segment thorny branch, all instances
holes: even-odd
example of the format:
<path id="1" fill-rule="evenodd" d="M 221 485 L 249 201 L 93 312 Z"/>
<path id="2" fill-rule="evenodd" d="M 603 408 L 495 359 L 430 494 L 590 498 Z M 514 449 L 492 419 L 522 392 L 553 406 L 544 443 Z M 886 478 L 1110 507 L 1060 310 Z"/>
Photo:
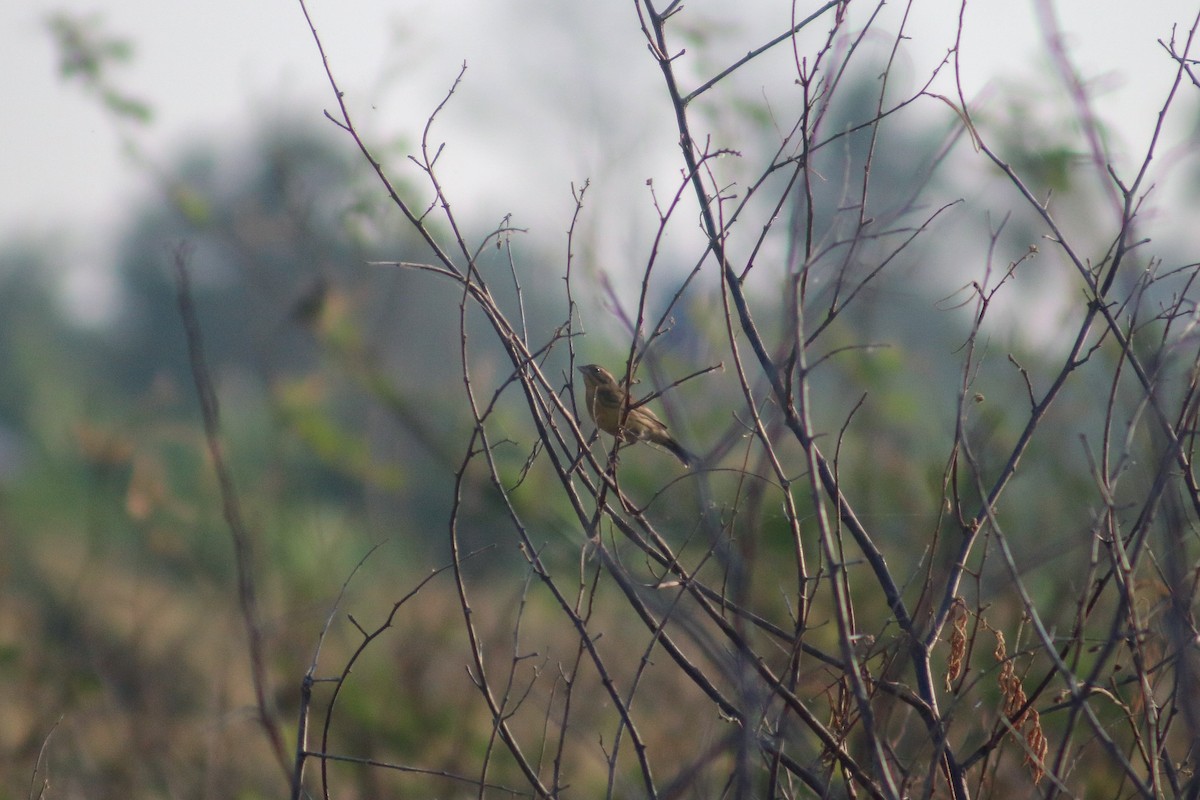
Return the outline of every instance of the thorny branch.
<path id="1" fill-rule="evenodd" d="M 620 441 L 598 457 L 574 375 L 587 291 L 573 249 L 587 184 L 576 190 L 565 263 L 566 301 L 561 318 L 542 330 L 526 314 L 522 264 L 509 219 L 476 245 L 457 219 L 439 168 L 452 151 L 434 139 L 435 122 L 465 73 L 429 115 L 411 163 L 433 194 L 427 205 L 408 202 L 359 133 L 306 8 L 300 0 L 339 106 L 330 119 L 353 140 L 431 257 L 382 262 L 457 286 L 461 393 L 470 411 L 470 436 L 456 469 L 448 533 L 471 679 L 491 724 L 474 782 L 480 793 L 522 781 L 534 797 L 561 797 L 597 762 L 607 795 L 952 797 L 1081 792 L 1070 758 L 1097 753 L 1126 790 L 1148 798 L 1194 792 L 1195 703 L 1185 698 L 1196 626 L 1192 613 L 1200 572 L 1181 569 L 1194 559 L 1200 496 L 1191 464 L 1200 396 L 1194 328 L 1196 265 L 1128 278 L 1147 238 L 1138 231 L 1153 190 L 1149 168 L 1180 87 L 1193 76 L 1192 38 L 1163 46 L 1178 67 L 1142 161 L 1127 184 L 1110 162 L 1088 92 L 1044 3 L 1044 32 L 1095 172 L 1116 213 L 1097 220 L 1094 240 L 1077 240 L 994 141 L 960 85 L 963 20 L 945 59 L 910 92 L 900 92 L 894 69 L 909 45 L 906 3 L 866 103 L 851 114 L 840 105 L 881 26 L 884 4 L 826 3 L 746 54 L 687 91 L 688 54 L 673 31 L 689 11 L 680 3 L 635 2 L 637 19 L 673 115 L 681 165 L 671 196 L 650 192 L 658 223 L 634 290 L 610 274 L 599 286 L 629 340 L 619 347 L 626 387 L 650 374 L 677 421 L 714 420 L 690 403 L 709 387 L 722 416 L 700 467 L 649 490 Z M 942 436 L 937 495 L 912 517 L 935 522 L 929 540 L 900 539 L 880 516 L 872 488 L 893 479 L 882 464 L 895 431 L 877 410 L 887 385 L 871 383 L 850 359 L 877 349 L 855 326 L 871 322 L 875 292 L 895 291 L 892 276 L 924 258 L 915 252 L 968 203 L 938 194 L 934 177 L 964 138 L 997 169 L 1083 290 L 1055 354 L 993 353 L 996 309 L 1017 293 L 1037 247 L 1009 256 L 1011 215 L 988 236 L 982 279 L 967 281 L 964 304 L 930 303 L 944 313 L 970 309 Z M 1068 603 L 1034 578 L 1019 547 L 1020 472 L 1047 446 L 1064 399 L 1082 390 L 1105 398 L 1095 435 L 1082 434 L 1092 490 L 1082 524 L 1091 545 Z M 792 46 L 797 104 L 773 148 L 722 146 L 716 133 L 700 132 L 701 108 L 726 83 L 786 43 Z M 471 507 L 485 494 L 500 512 L 487 528 L 520 551 L 527 570 L 518 611 L 505 621 L 465 562 L 461 543 L 481 522 Z M 952 131 L 903 192 L 891 193 L 883 170 L 899 120 L 930 98 L 953 109 Z M 529 616 L 536 607 L 566 629 L 568 655 L 527 652 Z M 702 237 L 682 278 L 673 271 L 664 242 L 697 217 Z M 701 364 L 679 367 L 668 336 L 683 318 L 706 342 Z M 503 244 L 510 301 L 502 300 L 481 260 L 489 244 Z M 980 384 L 1011 379 L 1016 389 L 990 432 L 981 423 L 994 406 Z M 485 630 L 498 619 L 512 631 L 506 652 L 494 654 Z M 505 361 L 498 370 L 480 354 L 478 319 Z M 667 722 L 712 725 L 688 732 L 686 747 L 662 732 Z M 957 103 L 933 90 L 944 69 L 955 73 Z M 1165 586 L 1169 610 L 1144 608 L 1150 584 Z M 721 316 L 714 331 L 706 330 L 692 304 Z M 748 165 L 749 180 L 729 179 L 724 162 Z M 953 668 L 945 666 L 941 646 L 949 622 Z M 1130 500 L 1133 471 L 1151 487 Z M 732 379 L 722 384 L 713 364 L 730 364 Z M 326 741 L 319 758 L 346 760 Z M 828 187 L 830 166 L 842 174 L 841 187 Z M 822 25 L 811 51 L 801 40 Z M 995 364 L 1015 366 L 997 380 Z M 856 28 L 851 5 L 866 15 Z"/>

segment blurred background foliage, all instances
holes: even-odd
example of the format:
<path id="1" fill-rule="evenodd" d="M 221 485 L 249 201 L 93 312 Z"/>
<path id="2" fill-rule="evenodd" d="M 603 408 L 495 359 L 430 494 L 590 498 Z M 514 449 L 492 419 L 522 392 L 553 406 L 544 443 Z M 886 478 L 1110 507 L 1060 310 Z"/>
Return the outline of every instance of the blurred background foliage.
<path id="1" fill-rule="evenodd" d="M 269 119 L 245 142 L 199 141 L 170 164 L 152 170 L 158 190 L 128 211 L 100 321 L 81 320 L 64 309 L 62 252 L 52 239 L 0 242 L 0 724 L 0 798 L 23 797 L 39 757 L 53 797 L 278 797 L 284 782 L 254 721 L 230 543 L 201 428 L 170 266 L 177 252 L 185 256 L 221 406 L 224 441 L 250 528 L 275 700 L 287 731 L 302 674 L 341 587 L 372 546 L 382 542 L 350 584 L 321 659 L 333 671 L 359 641 L 345 611 L 369 628 L 430 569 L 446 562 L 449 494 L 471 430 L 460 375 L 458 291 L 433 276 L 367 262 L 427 260 L 347 140 L 296 119 Z M 882 126 L 892 146 L 876 149 L 872 166 L 883 227 L 899 232 L 860 250 L 848 266 L 835 251 L 815 269 L 814 298 L 829 292 L 838 269 L 865 270 L 932 211 L 927 195 L 953 205 L 830 328 L 815 379 L 819 428 L 834 437 L 861 400 L 840 450 L 841 478 L 914 596 L 938 539 L 941 496 L 969 314 L 963 288 L 984 273 L 988 255 L 977 244 L 997 230 L 992 282 L 1039 240 L 1035 221 L 1021 214 L 989 216 L 996 176 L 962 169 L 968 147 L 940 155 L 952 131 L 902 115 Z M 492 725 L 468 680 L 460 610 L 445 574 L 398 615 L 395 628 L 357 669 L 334 727 L 339 751 L 472 775 Z M 1012 497 L 999 511 L 1039 593 L 1062 591 L 1056 565 L 1090 543 L 1080 525 L 1094 491 L 1078 432 L 1097 428 L 1106 371 L 1062 397 L 1043 438 L 1027 455 Z M 477 623 L 497 657 L 514 648 L 511 617 L 524 603 L 532 670 L 572 659 L 571 633 L 523 581 L 524 567 L 484 475 L 469 472 L 463 490 L 468 516 L 458 522 L 468 549 L 488 548 L 468 563 L 482 601 Z M 1054 303 L 1041 331 L 1021 330 L 998 299 L 972 417 L 983 463 L 1001 457 L 1025 418 L 1026 388 L 1008 353 L 1040 384 L 1056 363 Z M 741 395 L 728 368 L 684 385 L 661 401 L 685 443 L 720 454 L 728 472 L 713 478 L 718 498 L 739 492 L 750 449 L 731 414 Z M 514 397 L 505 396 L 497 414 L 510 439 L 497 450 L 549 564 L 578 571 L 583 537 L 543 471 L 524 472 L 534 440 Z M 513 261 L 532 342 L 543 342 L 566 318 L 563 252 L 503 237 L 479 261 L 515 317 L 518 299 L 505 277 Z M 1009 118 L 992 120 L 1006 147 L 1072 220 L 1098 211 L 1088 185 L 1076 186 L 1072 137 L 1052 120 L 1037 129 L 1016 103 Z M 714 296 L 687 293 L 654 361 L 664 380 L 720 360 L 721 310 Z M 88 43 L 86 21 L 56 18 L 52 25 L 74 74 L 95 87 L 114 114 L 145 118 L 150 110 L 106 82 L 103 64 L 127 51 Z M 691 488 L 664 479 L 670 457 L 648 449 L 623 456 L 623 480 L 688 538 Z M 586 264 L 580 306 L 572 312 L 592 336 L 575 343 L 584 361 L 622 364 L 626 343 L 595 265 Z M 697 751 L 687 734 L 715 743 L 728 733 L 720 721 L 688 717 L 687 687 L 664 685 L 639 696 L 663 699 L 652 740 L 685 764 Z M 785 589 L 770 567 L 791 558 L 781 513 L 761 520 L 738 545 L 756 573 L 756 603 L 786 618 Z M 340 765 L 359 797 L 444 795 L 445 781 Z M 1053 254 L 1020 265 L 1004 298 L 1016 306 L 1072 290 Z M 468 315 L 468 351 L 480 398 L 488 399 L 510 370 L 479 317 Z M 865 133 L 827 150 L 818 172 L 840 175 L 865 159 Z M 817 186 L 818 225 L 836 233 L 845 215 L 836 181 Z M 632 672 L 649 639 L 620 609 L 598 605 L 614 630 L 638 630 L 625 667 Z M 836 111 L 857 119 L 875 91 L 865 83 Z M 769 141 L 777 132 L 750 98 L 743 119 Z M 545 367 L 567 384 L 565 348 L 558 347 Z M 612 709 L 597 705 L 595 731 L 613 723 Z M 604 763 L 577 786 L 603 784 Z M 665 267 L 683 276 L 691 264 L 680 258 Z M 650 298 L 661 310 L 670 294 Z"/>

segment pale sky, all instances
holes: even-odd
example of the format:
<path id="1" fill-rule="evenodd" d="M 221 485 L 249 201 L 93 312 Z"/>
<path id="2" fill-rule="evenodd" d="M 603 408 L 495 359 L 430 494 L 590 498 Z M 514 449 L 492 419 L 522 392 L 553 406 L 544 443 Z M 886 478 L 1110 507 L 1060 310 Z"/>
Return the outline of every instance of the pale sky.
<path id="1" fill-rule="evenodd" d="M 426 116 L 465 60 L 469 66 L 466 82 L 438 131 L 451 147 L 445 166 L 466 211 L 490 222 L 513 210 L 522 223 L 561 234 L 570 215 L 570 182 L 597 180 L 600 199 L 629 187 L 604 187 L 605 169 L 617 159 L 640 192 L 648 176 L 674 174 L 673 134 L 662 98 L 660 79 L 640 37 L 632 2 L 563 0 L 311 0 L 309 5 L 333 66 L 366 132 L 379 138 L 417 137 Z M 154 107 L 154 122 L 136 135 L 149 154 L 165 166 L 187 141 L 243 137 L 263 112 L 307 116 L 316 121 L 333 100 L 314 45 L 296 0 L 209 0 L 198 4 L 165 0 L 32 0 L 0 3 L 0 66 L 6 82 L 0 118 L 5 146 L 0 149 L 0 239 L 53 237 L 80 261 L 104 260 L 104 233 L 149 192 L 146 181 L 121 153 L 112 120 L 79 87 L 61 82 L 44 18 L 54 11 L 102 15 L 106 32 L 128 38 L 137 49 L 132 63 L 115 74 L 120 86 Z M 1087 78 L 1104 78 L 1097 109 L 1119 129 L 1129 151 L 1142 149 L 1172 69 L 1156 39 L 1169 37 L 1171 22 L 1180 22 L 1182 37 L 1197 8 L 1191 1 L 1061 0 L 1055 5 L 1076 62 Z M 973 0 L 969 5 L 962 57 L 968 95 L 976 97 L 990 82 L 1030 80 L 1046 63 L 1030 0 Z M 780 0 L 740 2 L 738 25 L 722 25 L 715 41 L 726 64 L 788 24 L 791 3 Z M 959 6 L 950 0 L 916 0 L 909 51 L 916 74 L 941 58 L 950 44 Z M 694 0 L 684 12 L 719 20 L 728 3 Z M 615 121 L 614 138 L 606 142 L 589 141 L 588 131 Z M 904 3 L 889 3 L 886 12 L 896 19 Z M 513 198 L 514 177 L 525 189 Z"/>

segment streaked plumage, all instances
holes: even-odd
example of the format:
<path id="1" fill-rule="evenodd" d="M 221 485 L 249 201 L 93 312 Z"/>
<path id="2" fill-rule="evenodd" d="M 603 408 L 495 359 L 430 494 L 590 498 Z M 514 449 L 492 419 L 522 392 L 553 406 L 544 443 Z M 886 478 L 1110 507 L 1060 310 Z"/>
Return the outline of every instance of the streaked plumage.
<path id="1" fill-rule="evenodd" d="M 644 441 L 659 445 L 670 451 L 686 466 L 690 466 L 694 459 L 670 434 L 665 424 L 646 406 L 626 408 L 626 392 L 614 376 L 600 365 L 590 364 L 576 368 L 583 376 L 586 389 L 585 400 L 588 413 L 599 429 L 626 443 Z"/>

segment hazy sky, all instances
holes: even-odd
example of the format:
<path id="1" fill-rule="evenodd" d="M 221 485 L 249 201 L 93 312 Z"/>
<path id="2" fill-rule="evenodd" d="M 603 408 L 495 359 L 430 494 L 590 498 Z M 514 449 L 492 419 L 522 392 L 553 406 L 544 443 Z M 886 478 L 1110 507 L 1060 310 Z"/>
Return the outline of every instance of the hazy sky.
<path id="1" fill-rule="evenodd" d="M 425 117 L 464 61 L 470 66 L 466 82 L 438 132 L 452 147 L 446 166 L 467 209 L 493 219 L 510 210 L 561 233 L 570 212 L 569 182 L 603 178 L 606 165 L 617 163 L 641 185 L 661 167 L 678 170 L 669 160 L 673 137 L 661 98 L 659 75 L 641 41 L 632 1 L 558 0 L 311 0 L 309 6 L 336 72 L 366 131 L 381 138 L 418 135 Z M 158 0 L 32 0 L 0 3 L 0 69 L 5 78 L 0 157 L 0 238 L 54 236 L 79 260 L 102 259 L 103 232 L 149 191 L 145 179 L 120 152 L 114 122 L 80 88 L 58 79 L 54 48 L 43 21 L 52 11 L 102 15 L 104 29 L 134 42 L 134 62 L 114 74 L 122 88 L 153 106 L 155 121 L 135 135 L 150 156 L 165 165 L 188 141 L 242 137 L 264 113 L 319 118 L 333 100 L 297 0 L 209 0 L 199 4 Z M 1169 36 L 1171 22 L 1180 22 L 1183 35 L 1196 9 L 1192 0 L 1062 0 L 1055 5 L 1077 64 L 1087 78 L 1103 78 L 1100 113 L 1119 127 L 1128 150 L 1142 149 L 1172 66 L 1155 40 Z M 962 58 L 968 93 L 977 97 L 989 82 L 1027 80 L 1047 68 L 1029 0 L 970 0 Z M 791 3 L 777 0 L 739 2 L 738 21 L 719 25 L 713 61 L 730 61 L 787 24 Z M 916 74 L 942 58 L 951 41 L 959 6 L 949 0 L 916 0 L 908 52 Z M 727 3 L 700 0 L 685 5 L 685 14 L 720 20 Z M 611 125 L 613 137 L 600 143 L 587 134 Z M 527 189 L 514 199 L 510 182 L 515 176 Z M 895 21 L 904 4 L 892 3 L 887 8 Z"/>

